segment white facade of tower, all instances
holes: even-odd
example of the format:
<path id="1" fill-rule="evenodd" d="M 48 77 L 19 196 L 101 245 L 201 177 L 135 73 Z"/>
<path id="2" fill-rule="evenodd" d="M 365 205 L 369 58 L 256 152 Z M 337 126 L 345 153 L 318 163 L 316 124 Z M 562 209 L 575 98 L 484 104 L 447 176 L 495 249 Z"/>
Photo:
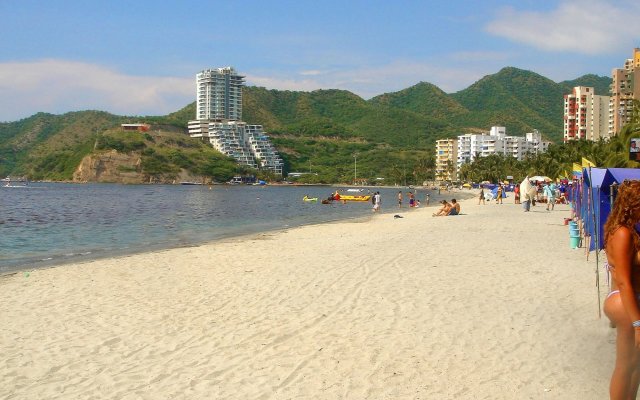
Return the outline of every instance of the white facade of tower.
<path id="1" fill-rule="evenodd" d="M 223 67 L 225 68 L 209 69 L 200 72 L 196 76 L 197 93 L 196 110 L 196 119 L 201 120 L 221 120 L 242 121 L 242 88 L 244 85 L 244 77 L 240 75 L 231 67 Z"/>

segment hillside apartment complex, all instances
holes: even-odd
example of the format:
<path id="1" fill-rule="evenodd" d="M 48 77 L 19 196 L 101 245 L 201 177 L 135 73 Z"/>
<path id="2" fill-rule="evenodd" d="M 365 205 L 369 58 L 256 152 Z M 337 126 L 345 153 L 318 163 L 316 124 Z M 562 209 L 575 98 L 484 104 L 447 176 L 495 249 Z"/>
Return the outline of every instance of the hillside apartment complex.
<path id="1" fill-rule="evenodd" d="M 612 83 L 610 87 L 610 96 L 596 95 L 593 87 L 574 87 L 572 93 L 564 96 L 564 127 L 563 132 L 564 142 L 582 139 L 596 141 L 601 138 L 608 139 L 616 135 L 623 126 L 631 120 L 634 99 L 640 99 L 640 48 L 634 48 L 633 57 L 625 61 L 623 68 L 612 69 Z"/>
<path id="2" fill-rule="evenodd" d="M 524 137 L 506 135 L 506 127 L 493 126 L 488 133 L 473 133 L 461 135 L 454 139 L 444 139 L 436 141 L 436 181 L 457 181 L 458 172 L 463 164 L 472 162 L 476 157 L 484 157 L 494 154 L 508 155 L 522 161 L 526 154 L 545 152 L 550 143 L 542 140 L 541 134 L 536 130 L 530 133 L 526 133 Z"/>
<path id="3" fill-rule="evenodd" d="M 262 125 L 252 125 L 242 121 L 242 88 L 244 84 L 244 77 L 237 74 L 232 67 L 221 68 L 204 70 L 196 75 L 196 120 L 189 121 L 188 128 L 190 136 L 207 141 L 217 150 L 235 159 L 239 163 L 257 169 L 265 169 L 282 176 L 283 162 L 263 130 Z"/>

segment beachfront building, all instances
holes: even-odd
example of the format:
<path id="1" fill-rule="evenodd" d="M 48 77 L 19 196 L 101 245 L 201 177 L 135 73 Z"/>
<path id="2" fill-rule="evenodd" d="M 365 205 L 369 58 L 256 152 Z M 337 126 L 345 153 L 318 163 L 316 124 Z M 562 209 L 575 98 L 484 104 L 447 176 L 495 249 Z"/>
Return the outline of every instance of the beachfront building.
<path id="1" fill-rule="evenodd" d="M 479 157 L 484 157 L 495 154 L 509 155 L 521 161 L 528 154 L 534 154 L 546 151 L 550 143 L 542 140 L 541 134 L 535 129 L 534 132 L 526 133 L 524 137 L 516 136 L 507 136 L 505 127 L 493 126 L 488 133 L 471 133 L 458 136 L 457 154 L 456 165 L 458 171 L 463 164 L 471 162 Z"/>
<path id="2" fill-rule="evenodd" d="M 256 169 L 262 169 L 270 171 L 278 175 L 282 175 L 284 163 L 264 131 L 262 125 L 248 124 L 242 120 L 242 88 L 244 84 L 244 77 L 240 75 L 231 67 L 211 69 L 202 71 L 196 75 L 196 119 L 188 122 L 188 132 L 191 137 L 199 138 L 210 143 L 214 148 L 222 153 L 234 158 L 238 163 Z"/>
<path id="3" fill-rule="evenodd" d="M 612 83 L 610 87 L 611 96 L 609 104 L 608 117 L 608 137 L 614 137 L 626 123 L 630 122 L 632 116 L 633 104 L 633 100 L 640 100 L 640 48 L 634 48 L 633 54 L 632 58 L 626 60 L 623 68 L 613 69 L 612 74 Z"/>
<path id="4" fill-rule="evenodd" d="M 564 142 L 583 139 L 584 140 L 596 141 L 602 138 L 609 138 L 609 115 L 610 96 L 596 95 L 593 87 L 587 87 L 579 86 L 573 88 L 572 93 L 564 95 L 564 115 L 563 138 Z"/>
<path id="5" fill-rule="evenodd" d="M 441 139 L 436 141 L 435 176 L 437 181 L 457 181 L 457 170 L 456 166 L 458 145 L 457 144 L 457 139 Z"/>

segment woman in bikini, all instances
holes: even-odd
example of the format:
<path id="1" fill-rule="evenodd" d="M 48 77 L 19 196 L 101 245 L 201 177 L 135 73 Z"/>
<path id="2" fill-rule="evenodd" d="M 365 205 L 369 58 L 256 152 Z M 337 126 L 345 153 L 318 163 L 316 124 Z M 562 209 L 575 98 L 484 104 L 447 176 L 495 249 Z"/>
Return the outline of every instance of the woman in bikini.
<path id="1" fill-rule="evenodd" d="M 610 399 L 635 399 L 640 381 L 640 309 L 639 305 L 640 297 L 640 235 L 638 231 L 640 227 L 640 181 L 626 181 L 620 187 L 613 208 L 604 227 L 604 243 L 609 266 L 613 279 L 612 291 L 607 297 L 604 303 L 604 312 L 616 327 L 617 331 L 616 346 L 616 361 L 610 384 Z"/>

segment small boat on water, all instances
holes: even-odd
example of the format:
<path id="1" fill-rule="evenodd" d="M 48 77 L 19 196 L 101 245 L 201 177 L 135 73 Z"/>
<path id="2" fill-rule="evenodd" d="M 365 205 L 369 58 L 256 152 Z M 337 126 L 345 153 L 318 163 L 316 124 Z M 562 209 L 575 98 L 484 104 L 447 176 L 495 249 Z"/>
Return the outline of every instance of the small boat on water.
<path id="1" fill-rule="evenodd" d="M 184 181 L 180 182 L 181 185 L 204 185 L 200 182 Z"/>
<path id="2" fill-rule="evenodd" d="M 371 199 L 371 195 L 340 195 L 339 201 L 359 201 L 363 202 L 368 201 Z"/>
<path id="3" fill-rule="evenodd" d="M 0 181 L 4 183 L 2 187 L 16 188 L 20 188 L 27 187 L 28 185 L 28 180 L 25 178 L 17 178 L 7 177 L 0 180 Z"/>
<path id="4" fill-rule="evenodd" d="M 318 198 L 316 197 L 313 198 L 305 196 L 303 197 L 303 201 L 308 202 L 317 202 L 318 200 Z"/>

